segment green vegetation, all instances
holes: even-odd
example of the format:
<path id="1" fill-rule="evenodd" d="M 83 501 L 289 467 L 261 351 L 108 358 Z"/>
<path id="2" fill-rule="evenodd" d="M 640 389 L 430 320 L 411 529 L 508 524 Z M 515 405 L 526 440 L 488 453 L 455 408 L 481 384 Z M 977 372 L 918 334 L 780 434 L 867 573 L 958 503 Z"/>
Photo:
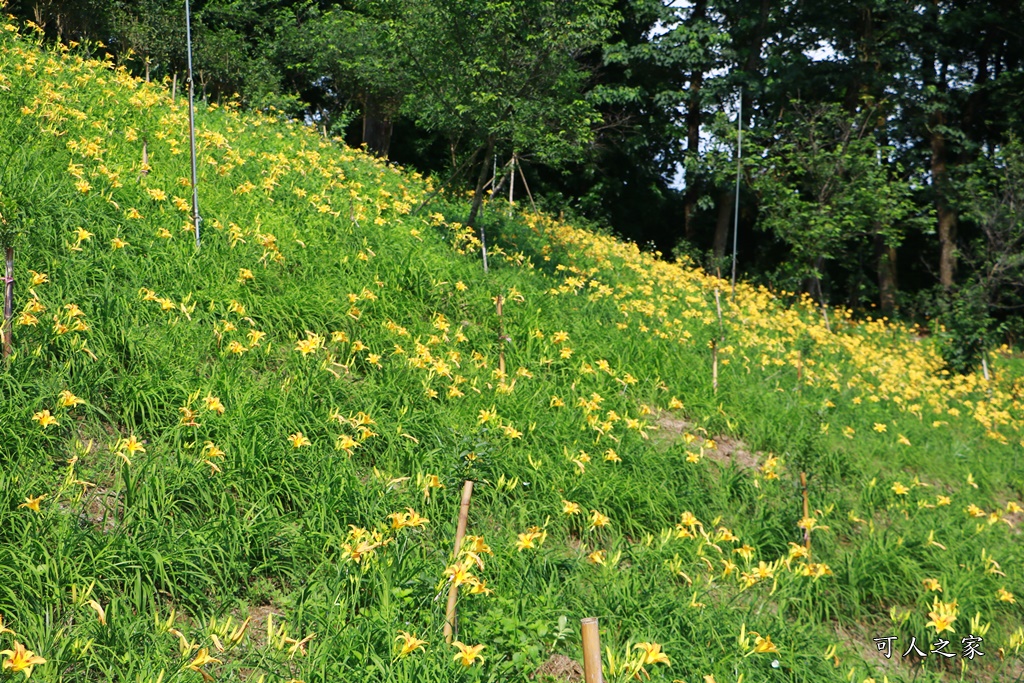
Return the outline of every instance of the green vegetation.
<path id="1" fill-rule="evenodd" d="M 1022 672 L 1024 578 L 1021 368 L 1005 347 L 988 359 L 992 377 L 948 374 L 934 342 L 886 321 L 852 322 L 851 314 L 744 284 L 735 290 L 688 264 L 668 264 L 623 243 L 493 201 L 483 207 L 492 268 L 483 275 L 475 233 L 462 225 L 469 202 L 442 196 L 417 213 L 432 184 L 293 122 L 210 104 L 197 116 L 204 240 L 197 252 L 189 231 L 187 109 L 164 90 L 71 49 L 41 50 L 36 35 L 0 27 L 0 232 L 16 254 L 13 351 L 0 370 L 0 608 L 4 659 L 20 667 L 28 649 L 46 660 L 31 671 L 33 681 L 389 681 L 524 680 L 557 653 L 579 659 L 578 618 L 600 616 L 606 681 L 629 681 L 642 664 L 652 680 L 717 681 L 1012 680 Z M 441 635 L 449 575 L 461 581 L 458 639 L 484 656 L 465 667 Z M 871 638 L 897 634 L 896 650 L 934 642 L 940 631 L 956 658 L 879 658 Z M 467 477 L 475 482 L 466 554 L 451 557 L 459 492 Z M 961 637 L 984 636 L 981 658 L 961 658 Z M 808 514 L 803 511 L 800 472 L 808 474 Z M 23 678 L 11 665 L 0 680 Z"/>

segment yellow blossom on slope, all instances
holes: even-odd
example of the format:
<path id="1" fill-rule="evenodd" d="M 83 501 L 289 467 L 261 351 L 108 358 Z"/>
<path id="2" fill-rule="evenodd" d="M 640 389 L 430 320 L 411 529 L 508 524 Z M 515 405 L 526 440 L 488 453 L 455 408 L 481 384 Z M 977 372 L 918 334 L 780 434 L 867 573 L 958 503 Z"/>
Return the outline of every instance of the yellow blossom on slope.
<path id="1" fill-rule="evenodd" d="M 455 641 L 451 644 L 460 650 L 454 657 L 454 660 L 459 662 L 465 667 L 471 666 L 477 661 L 483 662 L 484 659 L 481 653 L 486 646 L 481 644 L 470 646 L 465 644 L 460 641 Z"/>
<path id="2" fill-rule="evenodd" d="M 26 497 L 25 502 L 19 505 L 18 508 L 24 507 L 36 512 L 40 512 L 40 504 L 42 500 L 46 498 L 47 494 L 42 494 L 35 497 Z"/>
<path id="3" fill-rule="evenodd" d="M 59 424 L 57 418 L 52 415 L 49 410 L 43 410 L 33 414 L 32 420 L 37 422 L 44 429 L 50 426 Z"/>
<path id="4" fill-rule="evenodd" d="M 61 407 L 66 407 L 70 408 L 85 403 L 85 401 L 67 390 L 63 390 L 59 395 L 58 400 L 58 405 Z"/>
<path id="5" fill-rule="evenodd" d="M 592 529 L 607 527 L 611 522 L 610 518 L 597 510 L 591 510 L 591 521 L 590 528 Z"/>
<path id="6" fill-rule="evenodd" d="M 641 650 L 643 655 L 642 664 L 647 665 L 659 663 L 670 665 L 669 657 L 661 650 L 662 646 L 655 642 L 642 642 L 634 645 L 632 649 Z"/>
<path id="7" fill-rule="evenodd" d="M 938 636 L 945 631 L 955 632 L 952 626 L 958 615 L 957 602 L 956 600 L 950 603 L 946 603 L 939 601 L 938 597 L 934 597 L 932 609 L 928 614 L 930 620 L 925 625 L 933 628 Z"/>
<path id="8" fill-rule="evenodd" d="M 428 644 L 427 641 L 419 639 L 416 636 L 405 631 L 400 631 L 396 640 L 402 643 L 398 656 L 399 658 L 403 658 L 414 652 L 418 649 L 424 649 L 424 646 Z"/>
<path id="9" fill-rule="evenodd" d="M 298 449 L 299 448 L 312 445 L 311 444 L 310 440 L 304 436 L 302 432 L 297 432 L 289 435 L 288 439 L 294 448 Z"/>
<path id="10" fill-rule="evenodd" d="M 0 651 L 0 655 L 5 657 L 2 665 L 2 669 L 10 669 L 12 673 L 22 672 L 25 676 L 26 680 L 30 677 L 34 667 L 46 663 L 45 659 L 36 655 L 33 651 L 27 650 L 22 643 L 15 641 L 12 649 Z"/>
<path id="11" fill-rule="evenodd" d="M 208 394 L 204 399 L 204 406 L 206 410 L 222 414 L 225 412 L 225 407 L 219 398 Z"/>
<path id="12" fill-rule="evenodd" d="M 770 636 L 763 637 L 755 633 L 755 644 L 753 652 L 756 653 L 778 653 L 779 651 L 776 645 L 771 640 Z"/>

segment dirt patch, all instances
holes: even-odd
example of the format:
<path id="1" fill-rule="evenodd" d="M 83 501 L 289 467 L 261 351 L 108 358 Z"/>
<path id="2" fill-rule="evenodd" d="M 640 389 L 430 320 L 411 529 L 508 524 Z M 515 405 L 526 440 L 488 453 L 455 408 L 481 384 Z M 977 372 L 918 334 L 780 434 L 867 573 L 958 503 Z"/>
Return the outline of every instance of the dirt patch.
<path id="1" fill-rule="evenodd" d="M 710 438 L 715 444 L 715 448 L 704 448 L 704 456 L 723 466 L 734 464 L 742 470 L 754 470 L 758 468 L 760 453 L 752 453 L 741 439 L 723 435 L 717 435 Z M 694 429 L 694 423 L 667 411 L 663 411 L 657 414 L 655 422 L 659 430 L 650 437 L 659 447 L 666 449 L 680 442 L 686 441 L 686 434 L 693 433 L 700 441 L 694 441 L 694 446 L 705 441 L 706 437 L 701 429 Z"/>
<path id="2" fill-rule="evenodd" d="M 273 605 L 267 604 L 254 607 L 250 609 L 247 616 L 250 620 L 248 632 L 250 637 L 257 648 L 266 644 L 266 622 L 270 615 L 275 616 L 275 624 L 279 627 L 282 614 L 278 608 Z"/>
<path id="3" fill-rule="evenodd" d="M 91 526 L 95 530 L 104 533 L 109 533 L 115 528 L 122 513 L 123 502 L 119 493 L 109 488 L 102 486 L 90 488 L 83 501 L 83 509 L 79 517 L 82 522 Z"/>
<path id="4" fill-rule="evenodd" d="M 756 470 L 759 466 L 759 453 L 752 453 L 741 440 L 726 436 L 716 436 L 713 440 L 717 447 L 713 449 L 705 449 L 705 456 L 724 466 L 734 463 L 740 470 Z"/>
<path id="5" fill-rule="evenodd" d="M 886 658 L 884 652 L 878 650 L 873 638 L 890 636 L 887 626 L 879 628 L 876 632 L 866 625 L 859 624 L 851 627 L 836 626 L 836 636 L 839 642 L 841 655 L 843 649 L 860 656 L 866 663 L 887 675 L 891 673 L 902 674 L 904 678 L 911 678 L 911 668 L 907 662 L 901 661 L 901 655 L 904 650 L 899 647 L 899 640 L 892 645 L 890 658 Z"/>
<path id="6" fill-rule="evenodd" d="M 530 680 L 536 680 L 542 683 L 549 683 L 553 681 L 576 683 L 583 680 L 584 672 L 582 665 L 574 660 L 562 654 L 554 654 L 530 675 Z"/>

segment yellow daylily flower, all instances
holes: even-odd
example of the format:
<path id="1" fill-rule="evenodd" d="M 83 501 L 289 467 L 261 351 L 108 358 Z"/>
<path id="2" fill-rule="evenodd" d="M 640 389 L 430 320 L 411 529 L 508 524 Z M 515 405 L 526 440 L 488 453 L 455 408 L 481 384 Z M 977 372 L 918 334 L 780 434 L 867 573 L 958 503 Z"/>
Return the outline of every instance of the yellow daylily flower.
<path id="1" fill-rule="evenodd" d="M 17 506 L 20 508 L 24 507 L 36 512 L 40 512 L 40 502 L 47 497 L 47 494 L 42 494 L 35 497 L 26 497 L 25 502 Z"/>
<path id="2" fill-rule="evenodd" d="M 482 650 L 487 647 L 481 644 L 470 646 L 465 644 L 460 641 L 454 641 L 452 644 L 460 651 L 452 658 L 459 662 L 465 667 L 470 667 L 477 661 L 483 662 L 484 658 L 481 654 Z"/>
<path id="3" fill-rule="evenodd" d="M 12 649 L 0 651 L 0 655 L 5 657 L 2 665 L 2 669 L 10 669 L 12 673 L 16 673 L 20 672 L 24 674 L 26 679 L 30 678 L 33 668 L 38 665 L 45 664 L 46 660 L 25 647 L 22 643 L 15 641 Z"/>
<path id="4" fill-rule="evenodd" d="M 405 631 L 399 631 L 399 635 L 394 639 L 402 643 L 398 656 L 400 658 L 404 658 L 416 651 L 418 649 L 423 649 L 428 642 L 418 638 L 414 635 Z"/>

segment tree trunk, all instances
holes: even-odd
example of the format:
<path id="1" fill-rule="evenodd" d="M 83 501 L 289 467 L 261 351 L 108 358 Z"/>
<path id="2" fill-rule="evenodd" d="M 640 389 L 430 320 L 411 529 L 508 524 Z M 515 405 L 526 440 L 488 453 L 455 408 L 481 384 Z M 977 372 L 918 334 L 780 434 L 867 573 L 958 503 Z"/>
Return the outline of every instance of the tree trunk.
<path id="1" fill-rule="evenodd" d="M 718 201 L 716 225 L 714 237 L 714 246 L 713 246 L 715 258 L 720 259 L 724 257 L 728 246 L 730 221 L 735 200 L 735 191 L 731 189 L 721 191 Z"/>
<path id="2" fill-rule="evenodd" d="M 890 316 L 894 313 L 896 304 L 897 282 L 897 272 L 896 249 L 886 244 L 884 239 L 880 234 L 875 236 L 880 309 L 884 315 Z"/>
<path id="3" fill-rule="evenodd" d="M 934 192 L 940 250 L 939 275 L 941 285 L 948 291 L 953 285 L 956 266 L 955 244 L 956 240 L 957 214 L 949 202 L 947 138 L 943 129 L 947 122 L 946 112 L 942 110 L 940 100 L 930 103 L 932 112 L 928 115 L 927 133 L 931 150 L 930 169 L 932 188 Z M 940 70 L 936 71 L 936 54 L 928 49 L 922 56 L 922 81 L 925 87 L 934 87 L 940 99 L 946 93 L 948 86 L 946 79 L 946 64 L 942 64 Z M 929 26 L 938 26 L 939 10 L 937 1 L 933 0 L 927 16 Z"/>
<path id="4" fill-rule="evenodd" d="M 940 284 L 947 290 L 953 286 L 956 265 L 956 255 L 955 248 L 958 219 L 957 213 L 948 200 L 948 152 L 946 136 L 941 128 L 946 122 L 945 113 L 937 112 L 929 116 L 929 128 L 928 132 L 931 150 L 931 161 L 930 168 L 935 199 L 940 247 L 940 257 L 939 270 Z"/>
<path id="5" fill-rule="evenodd" d="M 467 226 L 474 227 L 479 212 L 482 204 L 484 189 L 487 179 L 489 169 L 488 162 L 491 158 L 494 152 L 495 142 L 495 137 L 491 134 L 488 138 L 482 161 L 469 216 L 466 222 Z"/>
<path id="6" fill-rule="evenodd" d="M 701 117 L 701 90 L 704 76 L 702 68 L 695 68 L 691 74 L 686 118 L 687 134 L 686 160 L 688 166 L 686 174 L 686 190 L 684 196 L 684 237 L 692 242 L 694 234 L 693 219 L 697 203 L 699 188 L 696 170 L 698 166 Z M 705 19 L 707 0 L 695 0 L 691 20 L 696 28 Z"/>
<path id="7" fill-rule="evenodd" d="M 376 156 L 384 158 L 388 157 L 393 124 L 380 99 L 371 93 L 367 93 L 364 99 L 363 124 L 363 141 L 370 152 Z"/>

